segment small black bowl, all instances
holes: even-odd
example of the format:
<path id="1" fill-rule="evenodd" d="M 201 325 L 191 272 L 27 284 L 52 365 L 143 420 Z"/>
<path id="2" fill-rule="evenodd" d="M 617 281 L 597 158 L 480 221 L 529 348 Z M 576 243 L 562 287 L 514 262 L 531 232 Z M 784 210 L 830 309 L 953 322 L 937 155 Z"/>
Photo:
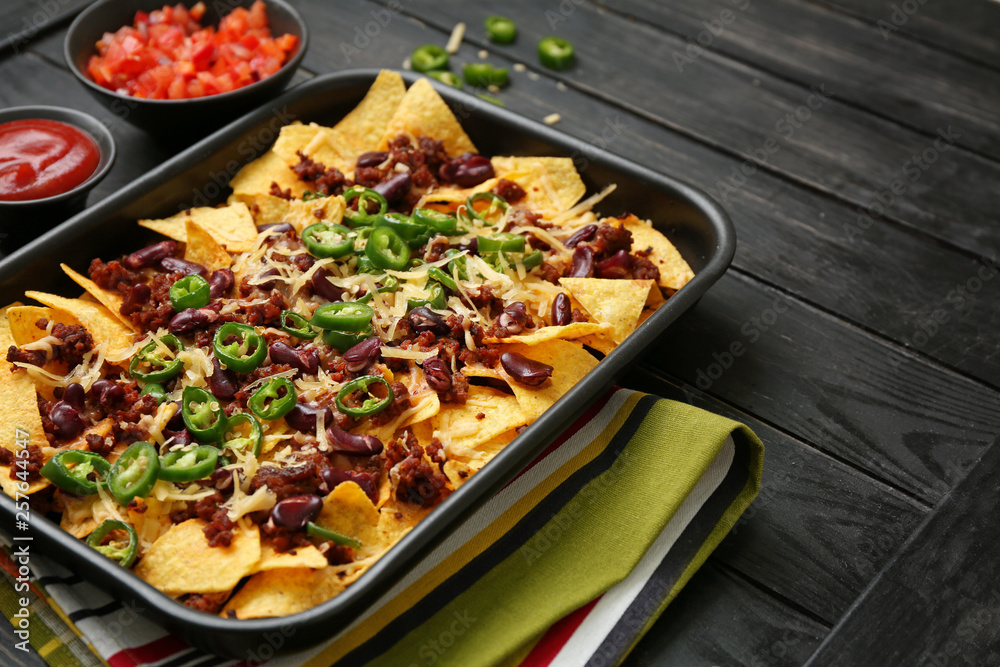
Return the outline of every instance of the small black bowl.
<path id="1" fill-rule="evenodd" d="M 83 11 L 70 26 L 64 44 L 64 56 L 70 69 L 92 95 L 119 117 L 143 129 L 167 135 L 204 135 L 280 93 L 292 78 L 305 53 L 308 43 L 307 25 L 298 12 L 284 0 L 265 0 L 271 33 L 275 36 L 291 34 L 298 38 L 297 48 L 278 72 L 251 85 L 224 93 L 198 98 L 178 100 L 156 100 L 136 98 L 103 88 L 90 79 L 87 73 L 87 62 L 96 52 L 96 43 L 107 32 L 113 32 L 126 25 L 133 25 L 137 10 L 150 11 L 173 3 L 166 0 L 103 0 Z M 223 2 L 207 2 L 202 25 L 218 25 L 221 17 L 239 6 L 249 7 L 254 0 L 227 0 Z"/>
<path id="2" fill-rule="evenodd" d="M 26 222 L 37 222 L 39 215 L 56 218 L 65 218 L 81 209 L 90 190 L 102 180 L 111 168 L 116 158 L 116 146 L 112 135 L 105 125 L 91 115 L 74 109 L 50 106 L 22 106 L 0 109 L 0 124 L 23 119 L 42 119 L 63 122 L 80 130 L 92 138 L 97 145 L 100 155 L 98 164 L 94 172 L 83 182 L 67 192 L 40 199 L 17 201 L 0 200 L 0 221 L 7 222 L 22 220 Z"/>

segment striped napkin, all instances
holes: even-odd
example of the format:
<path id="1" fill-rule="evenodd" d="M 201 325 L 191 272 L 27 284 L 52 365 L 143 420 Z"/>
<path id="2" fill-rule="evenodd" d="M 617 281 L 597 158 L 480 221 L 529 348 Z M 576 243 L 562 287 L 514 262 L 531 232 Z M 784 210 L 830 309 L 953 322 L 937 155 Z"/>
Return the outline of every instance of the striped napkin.
<path id="1" fill-rule="evenodd" d="M 121 603 L 53 562 L 33 554 L 29 613 L 30 643 L 50 665 L 168 666 L 267 665 L 271 667 L 382 665 L 419 667 L 425 665 L 543 665 L 619 664 L 734 524 L 759 490 L 764 446 L 746 426 L 681 403 L 619 388 L 608 393 L 514 480 L 485 503 L 348 627 L 332 637 L 316 637 L 317 647 L 292 654 L 280 652 L 295 628 L 262 636 L 260 645 L 237 661 L 214 657 L 187 646 L 145 617 L 141 605 Z M 20 592 L 13 591 L 18 566 L 7 556 L 1 560 L 7 575 L 0 583 L 0 605 L 17 630 Z"/>

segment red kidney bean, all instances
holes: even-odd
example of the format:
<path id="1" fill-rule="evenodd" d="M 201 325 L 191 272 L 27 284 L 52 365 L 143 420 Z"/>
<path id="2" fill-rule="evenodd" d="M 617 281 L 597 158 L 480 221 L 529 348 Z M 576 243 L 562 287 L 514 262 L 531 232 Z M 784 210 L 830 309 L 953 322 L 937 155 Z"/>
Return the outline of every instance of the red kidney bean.
<path id="1" fill-rule="evenodd" d="M 631 275 L 631 265 L 632 261 L 628 251 L 621 249 L 609 257 L 597 263 L 594 269 L 594 275 L 599 278 L 614 279 L 629 278 Z"/>
<path id="2" fill-rule="evenodd" d="M 573 248 L 582 242 L 591 240 L 596 234 L 598 227 L 594 224 L 589 224 L 577 230 L 566 242 L 565 245 L 568 248 Z"/>
<path id="3" fill-rule="evenodd" d="M 235 280 L 233 272 L 227 268 L 220 268 L 210 274 L 208 280 L 210 287 L 210 299 L 218 299 L 228 292 L 230 288 L 234 285 Z"/>
<path id="4" fill-rule="evenodd" d="M 379 498 L 378 489 L 374 477 L 371 473 L 354 471 L 343 470 L 338 468 L 325 468 L 320 471 L 319 475 L 325 487 L 325 492 L 328 493 L 341 483 L 348 481 L 353 481 L 366 493 L 373 504 L 377 503 Z"/>
<path id="5" fill-rule="evenodd" d="M 389 178 L 375 185 L 373 189 L 380 194 L 391 204 L 400 200 L 409 192 L 412 184 L 412 174 L 408 171 L 403 172 L 399 172 Z"/>
<path id="6" fill-rule="evenodd" d="M 269 223 L 257 226 L 258 234 L 266 231 L 275 234 L 280 234 L 295 233 L 295 228 L 291 223 L 285 222 L 281 222 L 279 223 Z"/>
<path id="7" fill-rule="evenodd" d="M 184 430 L 185 426 L 182 415 L 182 406 L 180 401 L 173 401 L 176 408 L 175 412 L 168 421 L 165 428 L 174 431 Z"/>
<path id="8" fill-rule="evenodd" d="M 127 255 L 123 258 L 122 263 L 129 269 L 134 270 L 154 266 L 166 257 L 170 256 L 177 250 L 177 243 L 171 240 L 166 240 L 146 247 Z"/>
<path id="9" fill-rule="evenodd" d="M 408 316 L 411 327 L 417 332 L 431 331 L 438 336 L 442 336 L 446 335 L 450 332 L 450 328 L 441 317 L 426 307 L 421 306 L 411 310 Z"/>
<path id="10" fill-rule="evenodd" d="M 505 307 L 499 318 L 499 322 L 500 326 L 504 327 L 508 333 L 513 335 L 521 332 L 527 321 L 526 305 L 522 302 L 515 302 Z"/>
<path id="11" fill-rule="evenodd" d="M 271 280 L 265 282 L 254 285 L 254 286 L 263 291 L 269 291 L 275 288 L 277 281 L 275 280 Z M 277 268 L 272 267 L 257 276 L 258 280 L 260 278 L 279 275 L 279 272 Z"/>
<path id="12" fill-rule="evenodd" d="M 217 398 L 223 400 L 232 400 L 240 388 L 232 375 L 228 370 L 222 368 L 221 364 L 217 358 L 213 358 L 213 366 L 214 370 L 213 374 L 207 377 L 206 380 L 210 392 Z M 177 413 L 180 414 L 180 408 Z"/>
<path id="13" fill-rule="evenodd" d="M 49 413 L 49 418 L 55 427 L 55 435 L 60 439 L 67 439 L 75 437 L 81 433 L 87 425 L 79 411 L 70 404 L 63 400 L 53 403 Z"/>
<path id="14" fill-rule="evenodd" d="M 312 349 L 297 349 L 282 341 L 277 341 L 269 346 L 270 359 L 274 363 L 290 365 L 305 374 L 316 374 L 319 367 L 319 355 Z"/>
<path id="15" fill-rule="evenodd" d="M 451 181 L 464 188 L 473 187 L 495 176 L 495 171 L 489 159 L 477 154 L 468 152 L 450 160 L 439 168 L 439 176 L 442 180 Z"/>
<path id="16" fill-rule="evenodd" d="M 471 255 L 479 255 L 478 246 L 478 237 L 473 237 L 469 243 L 457 245 L 457 249 L 461 251 L 467 251 Z"/>
<path id="17" fill-rule="evenodd" d="M 342 356 L 347 366 L 347 370 L 351 372 L 357 372 L 362 370 L 374 362 L 379 358 L 382 342 L 378 336 L 374 336 L 357 344 L 344 352 Z"/>
<path id="18" fill-rule="evenodd" d="M 315 519 L 323 508 L 323 499 L 316 495 L 300 495 L 286 498 L 275 505 L 270 512 L 274 524 L 291 530 L 300 530 L 305 528 L 307 523 Z"/>
<path id="19" fill-rule="evenodd" d="M 83 411 L 85 407 L 85 395 L 86 393 L 81 384 L 75 382 L 66 386 L 62 396 L 62 400 L 78 411 Z"/>
<path id="20" fill-rule="evenodd" d="M 436 393 L 444 393 L 451 389 L 453 384 L 452 375 L 447 365 L 444 361 L 437 357 L 427 358 L 423 363 L 423 371 L 428 384 Z"/>
<path id="21" fill-rule="evenodd" d="M 320 407 L 305 403 L 298 403 L 285 415 L 285 419 L 288 424 L 297 430 L 306 433 L 316 433 L 316 419 L 317 415 L 321 410 L 324 414 L 324 424 L 328 425 L 333 423 L 333 413 L 331 408 L 327 407 Z"/>
<path id="22" fill-rule="evenodd" d="M 506 352 L 501 355 L 501 363 L 505 371 L 520 383 L 530 386 L 538 386 L 542 384 L 551 376 L 554 369 L 549 365 L 533 360 L 515 352 Z"/>
<path id="23" fill-rule="evenodd" d="M 121 310 L 124 313 L 130 313 L 140 310 L 142 305 L 148 303 L 151 295 L 151 290 L 147 284 L 141 283 L 137 283 L 130 288 L 126 295 Z"/>
<path id="24" fill-rule="evenodd" d="M 209 272 L 206 266 L 179 258 L 173 257 L 167 257 L 160 261 L 160 267 L 165 271 L 175 273 L 181 273 L 185 275 L 199 275 L 203 277 L 207 277 Z"/>
<path id="25" fill-rule="evenodd" d="M 569 277 L 593 277 L 593 250 L 588 246 L 577 246 L 573 254 L 571 267 Z"/>
<path id="26" fill-rule="evenodd" d="M 217 468 L 210 477 L 210 480 L 215 489 L 223 492 L 231 488 L 233 483 L 232 478 L 232 470 L 228 470 L 224 468 Z"/>
<path id="27" fill-rule="evenodd" d="M 173 316 L 168 325 L 168 330 L 174 334 L 186 334 L 207 327 L 218 319 L 219 315 L 213 310 L 205 308 L 199 309 L 189 308 L 180 312 Z"/>
<path id="28" fill-rule="evenodd" d="M 101 405 L 106 406 L 122 400 L 125 394 L 124 389 L 114 381 L 107 379 L 99 379 L 92 384 L 91 388 L 91 392 L 96 394 Z"/>
<path id="29" fill-rule="evenodd" d="M 193 438 L 187 428 L 182 428 L 179 430 L 174 431 L 165 429 L 163 432 L 164 438 L 173 438 L 170 443 L 170 446 L 178 445 L 187 446 L 193 442 Z"/>
<path id="30" fill-rule="evenodd" d="M 329 273 L 324 268 L 319 268 L 313 275 L 310 281 L 310 285 L 315 294 L 332 302 L 336 302 L 341 301 L 345 290 L 335 285 L 328 280 Z"/>
<path id="31" fill-rule="evenodd" d="M 363 434 L 353 434 L 335 427 L 331 427 L 327 429 L 328 440 L 334 452 L 371 456 L 379 454 L 383 449 L 383 443 L 375 436 Z"/>
<path id="32" fill-rule="evenodd" d="M 389 157 L 389 153 L 384 151 L 371 151 L 361 154 L 357 159 L 356 164 L 356 168 L 376 167 L 386 161 Z"/>
<path id="33" fill-rule="evenodd" d="M 553 301 L 551 309 L 551 316 L 552 324 L 558 326 L 569 325 L 572 321 L 572 309 L 571 302 L 567 295 L 561 292 L 557 295 Z"/>

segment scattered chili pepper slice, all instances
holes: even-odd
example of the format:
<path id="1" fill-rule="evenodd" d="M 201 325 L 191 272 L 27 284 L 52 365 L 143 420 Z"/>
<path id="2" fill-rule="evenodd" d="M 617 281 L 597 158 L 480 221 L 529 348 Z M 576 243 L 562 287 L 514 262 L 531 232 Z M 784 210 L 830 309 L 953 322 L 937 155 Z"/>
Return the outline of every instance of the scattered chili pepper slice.
<path id="1" fill-rule="evenodd" d="M 267 347 L 262 336 L 256 332 L 252 326 L 236 322 L 227 322 L 218 329 L 213 340 L 213 348 L 215 355 L 225 368 L 240 373 L 249 373 L 256 369 L 265 359 L 267 352 Z"/>
<path id="2" fill-rule="evenodd" d="M 281 313 L 281 328 L 286 332 L 301 339 L 310 340 L 316 337 L 318 333 L 310 324 L 309 320 L 302 315 L 294 311 L 286 310 Z"/>
<path id="3" fill-rule="evenodd" d="M 161 383 L 173 378 L 181 372 L 185 363 L 175 355 L 186 348 L 173 334 L 166 334 L 157 341 L 152 341 L 141 349 L 132 359 L 129 366 L 129 372 L 132 378 L 145 383 Z M 173 351 L 175 356 L 172 360 L 165 358 L 161 350 L 161 344 Z"/>
<path id="4" fill-rule="evenodd" d="M 463 76 L 466 82 L 471 86 L 484 88 L 493 85 L 500 87 L 505 86 L 508 82 L 508 68 L 497 68 L 488 63 L 468 63 L 463 66 Z"/>
<path id="5" fill-rule="evenodd" d="M 108 476 L 108 488 L 111 493 L 121 505 L 126 506 L 134 497 L 146 497 L 158 479 L 160 465 L 157 451 L 150 443 L 143 441 L 138 441 L 129 446 L 113 464 Z"/>
<path id="6" fill-rule="evenodd" d="M 104 482 L 111 468 L 111 464 L 99 454 L 81 450 L 66 450 L 56 454 L 40 468 L 40 474 L 62 490 L 75 495 L 91 495 L 98 492 L 98 484 Z M 91 473 L 96 473 L 97 480 L 88 479 Z"/>
<path id="7" fill-rule="evenodd" d="M 354 186 L 344 191 L 343 196 L 348 206 L 354 199 L 358 199 L 358 211 L 348 208 L 344 213 L 344 219 L 354 226 L 370 225 L 374 223 L 378 216 L 385 214 L 388 210 L 388 202 L 381 194 L 372 189 L 359 186 Z M 369 202 L 378 205 L 378 210 L 373 213 L 369 208 Z"/>
<path id="8" fill-rule="evenodd" d="M 549 36 L 539 41 L 538 46 L 538 54 L 541 64 L 548 68 L 559 71 L 566 70 L 573 66 L 575 59 L 575 54 L 573 45 L 567 40 L 556 36 Z"/>
<path id="9" fill-rule="evenodd" d="M 207 445 L 197 445 L 171 451 L 160 457 L 160 463 L 159 478 L 171 482 L 190 482 L 208 477 L 215 470 L 219 452 L 217 448 Z"/>
<path id="10" fill-rule="evenodd" d="M 509 44 L 515 41 L 517 30 L 515 23 L 511 19 L 500 16 L 490 16 L 486 18 L 484 23 L 488 39 L 494 43 L 503 44 Z"/>
<path id="11" fill-rule="evenodd" d="M 414 221 L 411 217 L 398 213 L 389 212 L 383 215 L 378 218 L 375 224 L 376 228 L 382 226 L 388 227 L 392 229 L 402 238 L 407 242 L 411 249 L 422 247 L 430 237 L 430 232 L 427 226 Z"/>
<path id="12" fill-rule="evenodd" d="M 384 270 L 388 269 L 401 271 L 405 269 L 410 259 L 410 250 L 408 244 L 394 229 L 384 226 L 374 228 L 365 247 L 365 254 L 375 267 Z"/>
<path id="13" fill-rule="evenodd" d="M 443 47 L 432 44 L 426 44 L 415 49 L 411 56 L 411 66 L 413 70 L 422 73 L 447 69 L 449 62 L 449 55 Z"/>
<path id="14" fill-rule="evenodd" d="M 460 90 L 464 88 L 462 78 L 450 71 L 432 71 L 425 74 L 449 86 Z"/>
<path id="15" fill-rule="evenodd" d="M 127 569 L 134 564 L 137 556 L 139 539 L 134 528 L 123 521 L 110 519 L 103 522 L 91 532 L 87 539 L 86 544 Z M 119 540 L 112 539 L 108 544 L 103 543 L 105 539 L 116 531 L 123 531 L 128 538 L 123 546 Z"/>
<path id="16" fill-rule="evenodd" d="M 359 332 L 350 332 L 334 330 L 323 331 L 322 339 L 326 345 L 340 352 L 343 352 L 374 335 L 374 329 L 371 326 Z"/>
<path id="17" fill-rule="evenodd" d="M 300 237 L 311 254 L 318 258 L 340 258 L 350 254 L 354 251 L 354 234 L 349 228 L 342 225 L 321 222 L 307 226 Z"/>
<path id="18" fill-rule="evenodd" d="M 140 392 L 140 396 L 151 395 L 156 399 L 158 404 L 162 404 L 166 398 L 167 393 L 163 385 L 155 382 L 151 382 L 146 384 Z"/>
<path id="19" fill-rule="evenodd" d="M 323 527 L 311 521 L 306 523 L 306 531 L 308 535 L 356 549 L 360 549 L 363 545 L 360 541 L 337 532 Z"/>
<path id="20" fill-rule="evenodd" d="M 187 386 L 182 393 L 182 418 L 191 435 L 198 441 L 208 443 L 216 443 L 222 438 L 226 425 L 226 417 L 217 398 L 201 387 Z"/>
<path id="21" fill-rule="evenodd" d="M 295 405 L 297 401 L 296 391 L 293 383 L 287 377 L 271 377 L 249 398 L 248 405 L 255 416 L 265 420 L 277 420 L 289 412 Z"/>
<path id="22" fill-rule="evenodd" d="M 334 330 L 352 332 L 359 332 L 370 326 L 371 321 L 375 313 L 373 309 L 365 303 L 354 302 L 335 302 L 321 305 L 314 311 L 311 325 L 326 330 Z"/>
<path id="23" fill-rule="evenodd" d="M 440 310 L 446 308 L 446 298 L 441 284 L 437 283 L 432 283 L 426 288 L 427 298 L 414 298 L 408 299 L 407 303 L 408 311 L 418 307 L 425 306 Z"/>
<path id="24" fill-rule="evenodd" d="M 256 416 L 251 413 L 235 413 L 227 419 L 222 449 L 244 450 L 249 449 L 256 456 L 260 456 L 262 441 L 262 427 Z M 246 436 L 240 429 L 245 424 L 249 430 Z M 236 434 L 232 437 L 228 437 L 232 434 Z"/>
<path id="25" fill-rule="evenodd" d="M 490 192 L 480 192 L 474 194 L 467 198 L 465 210 L 468 217 L 474 220 L 478 220 L 487 225 L 497 224 L 487 219 L 487 217 L 497 211 L 504 213 L 508 210 L 509 206 L 506 201 L 494 193 Z M 475 204 L 481 201 L 489 202 L 488 206 L 480 212 L 475 208 Z"/>
<path id="26" fill-rule="evenodd" d="M 390 405 L 394 397 L 392 389 L 388 382 L 381 376 L 375 375 L 370 375 L 357 378 L 349 382 L 341 388 L 336 397 L 335 402 L 338 410 L 347 415 L 355 417 L 362 417 L 376 414 Z M 356 392 L 360 392 L 370 397 L 363 400 L 359 406 L 349 406 L 344 403 L 345 399 Z M 387 394 L 383 399 L 374 395 L 369 391 L 369 387 L 374 384 L 379 384 L 385 387 Z"/>
<path id="27" fill-rule="evenodd" d="M 459 292 L 459 287 L 456 281 L 448 274 L 439 267 L 430 267 L 428 270 L 428 277 L 439 282 L 453 292 Z"/>
<path id="28" fill-rule="evenodd" d="M 208 304 L 210 300 L 210 286 L 207 280 L 199 275 L 193 274 L 184 277 L 173 283 L 169 290 L 169 297 L 174 310 L 178 312 L 191 308 L 200 308 Z"/>
<path id="29" fill-rule="evenodd" d="M 457 218 L 452 215 L 443 212 L 425 208 L 418 208 L 413 211 L 413 219 L 418 223 L 424 225 L 433 231 L 447 235 L 451 235 L 461 233 L 458 229 L 458 223 Z"/>
<path id="30" fill-rule="evenodd" d="M 523 236 L 509 232 L 504 232 L 491 235 L 478 236 L 478 249 L 480 253 L 497 252 L 499 251 L 523 253 L 525 249 L 525 239 Z"/>

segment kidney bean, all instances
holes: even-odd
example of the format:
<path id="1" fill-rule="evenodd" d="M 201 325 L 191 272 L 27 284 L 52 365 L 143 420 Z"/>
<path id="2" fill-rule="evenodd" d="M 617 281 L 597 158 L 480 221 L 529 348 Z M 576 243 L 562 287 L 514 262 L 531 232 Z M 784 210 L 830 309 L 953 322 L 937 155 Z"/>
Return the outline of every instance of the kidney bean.
<path id="1" fill-rule="evenodd" d="M 441 317 L 426 307 L 421 306 L 411 310 L 408 316 L 411 327 L 417 332 L 431 331 L 438 336 L 442 336 L 446 335 L 450 332 L 450 328 Z"/>
<path id="2" fill-rule="evenodd" d="M 282 341 L 277 341 L 269 346 L 270 359 L 273 363 L 289 365 L 306 374 L 316 374 L 319 367 L 319 355 L 312 349 L 297 349 Z"/>
<path id="3" fill-rule="evenodd" d="M 382 342 L 378 336 L 373 336 L 352 347 L 343 353 L 343 358 L 347 365 L 347 370 L 351 372 L 356 372 L 360 371 L 375 361 L 379 358 Z"/>
<path id="4" fill-rule="evenodd" d="M 513 335 L 521 332 L 527 321 L 526 305 L 522 302 L 515 302 L 505 307 L 499 318 L 499 324 L 506 329 L 507 332 Z"/>
<path id="5" fill-rule="evenodd" d="M 176 408 L 175 412 L 168 421 L 165 428 L 174 431 L 179 431 L 185 428 L 185 426 L 182 415 L 182 406 L 180 401 L 173 401 Z"/>
<path id="6" fill-rule="evenodd" d="M 515 352 L 506 352 L 501 355 L 501 364 L 506 372 L 519 382 L 531 386 L 538 386 L 542 384 L 551 376 L 554 369 L 549 365 L 533 360 Z"/>
<path id="7" fill-rule="evenodd" d="M 356 168 L 361 168 L 374 167 L 380 165 L 388 159 L 390 153 L 383 151 L 372 151 L 361 154 L 357 159 L 356 164 Z"/>
<path id="8" fill-rule="evenodd" d="M 232 476 L 232 470 L 228 470 L 224 468 L 217 468 L 210 477 L 211 484 L 218 490 L 223 492 L 231 488 L 233 483 Z"/>
<path id="9" fill-rule="evenodd" d="M 228 292 L 235 282 L 234 273 L 229 268 L 221 268 L 211 273 L 208 280 L 210 287 L 210 299 L 218 299 Z"/>
<path id="10" fill-rule="evenodd" d="M 55 427 L 55 435 L 60 439 L 67 439 L 75 437 L 81 433 L 87 425 L 79 411 L 70 404 L 64 400 L 60 400 L 52 405 L 49 414 L 49 418 Z"/>
<path id="11" fill-rule="evenodd" d="M 452 375 L 447 365 L 444 361 L 437 357 L 427 358 L 423 363 L 423 369 L 426 380 L 431 389 L 438 393 L 444 393 L 451 389 L 453 384 Z"/>
<path id="12" fill-rule="evenodd" d="M 577 246 L 573 254 L 571 267 L 569 277 L 593 277 L 593 250 L 588 246 Z"/>
<path id="13" fill-rule="evenodd" d="M 469 243 L 457 245 L 457 249 L 461 251 L 467 251 L 471 255 L 479 255 L 478 244 L 478 236 L 474 236 Z"/>
<path id="14" fill-rule="evenodd" d="M 143 305 L 149 302 L 151 294 L 151 290 L 147 284 L 141 283 L 135 283 L 129 290 L 125 297 L 121 308 L 121 312 L 126 313 L 131 313 L 140 310 Z"/>
<path id="15" fill-rule="evenodd" d="M 313 275 L 310 281 L 310 285 L 315 294 L 332 302 L 336 302 L 341 301 L 345 290 L 335 285 L 328 280 L 329 273 L 324 268 L 319 268 Z"/>
<path id="16" fill-rule="evenodd" d="M 442 180 L 451 181 L 464 188 L 473 187 L 493 177 L 495 172 L 491 162 L 488 158 L 474 153 L 466 152 L 442 165 L 439 171 L 439 176 Z"/>
<path id="17" fill-rule="evenodd" d="M 164 271 L 171 272 L 181 273 L 185 275 L 199 275 L 203 277 L 207 277 L 209 272 L 205 266 L 179 258 L 173 257 L 167 257 L 160 261 L 160 266 Z"/>
<path id="18" fill-rule="evenodd" d="M 295 232 L 295 228 L 291 223 L 285 222 L 278 223 L 268 223 L 257 226 L 258 233 L 266 232 L 270 232 L 273 234 L 286 234 Z"/>
<path id="19" fill-rule="evenodd" d="M 178 445 L 187 446 L 193 442 L 193 438 L 187 428 L 182 428 L 179 430 L 174 431 L 165 429 L 163 432 L 164 438 L 172 438 L 170 445 Z"/>
<path id="20" fill-rule="evenodd" d="M 363 434 L 353 434 L 335 427 L 329 427 L 327 431 L 328 439 L 334 452 L 363 455 L 369 456 L 376 455 L 383 451 L 383 443 L 375 436 Z"/>
<path id="21" fill-rule="evenodd" d="M 177 250 L 177 242 L 170 240 L 165 240 L 138 250 L 124 257 L 122 263 L 129 269 L 134 270 L 154 266 L 166 257 L 170 256 Z"/>
<path id="22" fill-rule="evenodd" d="M 305 528 L 307 523 L 315 519 L 323 508 L 323 501 L 318 495 L 300 495 L 286 498 L 275 505 L 270 512 L 274 524 L 292 530 L 300 530 Z"/>
<path id="23" fill-rule="evenodd" d="M 565 246 L 568 248 L 573 248 L 582 242 L 591 240 L 596 234 L 598 227 L 594 224 L 588 224 L 578 230 L 566 241 Z"/>
<path id="24" fill-rule="evenodd" d="M 320 407 L 305 403 L 297 403 L 285 416 L 286 422 L 296 430 L 307 433 L 316 433 L 316 419 L 317 415 L 321 410 L 324 414 L 324 424 L 329 424 L 333 423 L 333 413 L 331 408 L 327 407 Z"/>
<path id="25" fill-rule="evenodd" d="M 397 173 L 388 179 L 375 185 L 373 189 L 384 197 L 389 204 L 396 202 L 403 198 L 410 190 L 412 183 L 412 174 L 408 171 Z"/>
<path id="26" fill-rule="evenodd" d="M 275 288 L 277 282 L 276 279 L 253 285 L 264 292 L 269 291 Z M 279 275 L 279 272 L 277 268 L 272 267 L 257 276 L 258 280 L 260 278 Z"/>
<path id="27" fill-rule="evenodd" d="M 570 300 L 566 294 L 561 292 L 557 295 L 553 301 L 551 309 L 551 314 L 552 324 L 558 326 L 569 325 L 572 321 L 572 313 Z"/>
<path id="28" fill-rule="evenodd" d="M 609 257 L 597 263 L 594 269 L 594 275 L 599 278 L 614 279 L 629 278 L 631 275 L 631 258 L 627 250 L 621 249 Z"/>
<path id="29" fill-rule="evenodd" d="M 85 404 L 85 391 L 81 384 L 74 382 L 65 387 L 61 400 L 68 404 L 76 410 L 80 411 L 84 410 Z"/>
<path id="30" fill-rule="evenodd" d="M 213 358 L 213 374 L 206 378 L 209 390 L 217 398 L 223 400 L 232 400 L 235 396 L 239 389 L 238 385 L 232 374 L 227 370 L 222 368 L 221 364 L 217 358 Z"/>
<path id="31" fill-rule="evenodd" d="M 353 481 L 366 493 L 373 504 L 377 504 L 379 496 L 378 491 L 374 476 L 370 473 L 344 470 L 337 468 L 325 468 L 320 471 L 319 475 L 326 488 L 326 494 L 331 491 L 342 482 Z"/>
<path id="32" fill-rule="evenodd" d="M 219 316 L 215 311 L 205 308 L 199 309 L 189 308 L 180 312 L 173 316 L 168 325 L 168 330 L 174 334 L 186 334 L 196 330 L 205 328 L 217 320 Z"/>
<path id="33" fill-rule="evenodd" d="M 125 392 L 123 388 L 114 381 L 107 379 L 99 379 L 92 384 L 91 391 L 96 394 L 101 405 L 107 406 L 124 398 Z"/>

